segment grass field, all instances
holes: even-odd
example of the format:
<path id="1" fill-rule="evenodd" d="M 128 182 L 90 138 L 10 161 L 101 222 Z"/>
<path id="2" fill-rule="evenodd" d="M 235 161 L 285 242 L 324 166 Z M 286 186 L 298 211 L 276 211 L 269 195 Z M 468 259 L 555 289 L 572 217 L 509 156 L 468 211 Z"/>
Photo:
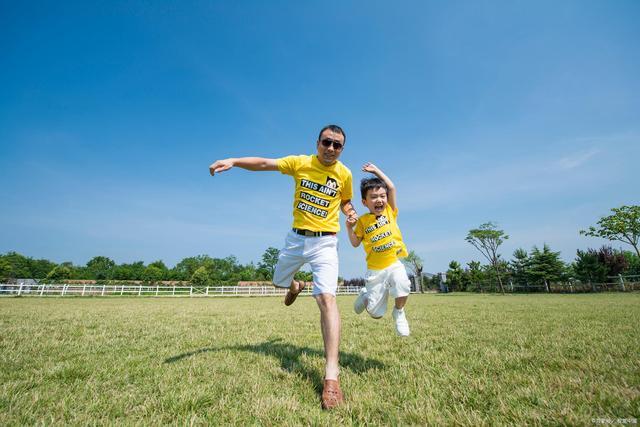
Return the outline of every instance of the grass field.
<path id="1" fill-rule="evenodd" d="M 405 340 L 395 336 L 390 315 L 378 321 L 352 313 L 353 296 L 338 298 L 342 315 L 341 382 L 347 404 L 329 413 L 319 409 L 323 362 L 318 310 L 310 297 L 302 297 L 290 308 L 283 307 L 281 298 L 186 299 L 148 298 L 0 298 L 0 425 L 49 424 L 323 424 L 467 424 L 567 424 L 592 425 L 595 419 L 610 421 L 640 419 L 640 294 L 558 295 L 450 295 L 412 295 L 406 307 L 413 335 Z"/>

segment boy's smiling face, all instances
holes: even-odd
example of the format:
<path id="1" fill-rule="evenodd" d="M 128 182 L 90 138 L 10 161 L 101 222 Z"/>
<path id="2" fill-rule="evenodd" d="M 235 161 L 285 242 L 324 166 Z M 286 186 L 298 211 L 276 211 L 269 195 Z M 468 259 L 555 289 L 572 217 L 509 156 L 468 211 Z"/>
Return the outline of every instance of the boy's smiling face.
<path id="1" fill-rule="evenodd" d="M 366 198 L 362 200 L 363 205 L 367 207 L 372 214 L 376 215 L 381 215 L 384 211 L 386 207 L 387 203 L 387 190 L 381 186 L 377 188 L 368 190 L 366 194 Z"/>

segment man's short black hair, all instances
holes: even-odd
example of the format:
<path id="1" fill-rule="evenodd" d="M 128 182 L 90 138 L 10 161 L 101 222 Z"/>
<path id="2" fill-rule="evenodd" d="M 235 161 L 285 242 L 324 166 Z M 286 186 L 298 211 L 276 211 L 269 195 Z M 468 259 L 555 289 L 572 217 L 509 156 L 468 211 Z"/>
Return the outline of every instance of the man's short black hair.
<path id="1" fill-rule="evenodd" d="M 361 195 L 363 200 L 366 199 L 367 192 L 370 190 L 375 190 L 379 188 L 384 188 L 387 192 L 388 190 L 386 183 L 379 178 L 375 177 L 365 178 L 361 179 L 360 187 Z"/>
<path id="2" fill-rule="evenodd" d="M 339 126 L 334 124 L 330 124 L 322 128 L 319 134 L 318 139 L 319 141 L 322 135 L 322 134 L 325 130 L 329 130 L 335 133 L 337 133 L 341 134 L 344 138 L 344 143 L 346 143 L 346 135 L 342 128 Z"/>

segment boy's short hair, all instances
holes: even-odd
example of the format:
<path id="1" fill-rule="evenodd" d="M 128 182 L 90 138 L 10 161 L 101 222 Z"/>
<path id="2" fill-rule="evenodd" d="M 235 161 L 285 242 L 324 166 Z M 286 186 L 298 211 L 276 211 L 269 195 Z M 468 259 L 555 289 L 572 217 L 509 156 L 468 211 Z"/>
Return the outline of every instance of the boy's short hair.
<path id="1" fill-rule="evenodd" d="M 369 190 L 374 190 L 380 188 L 384 188 L 387 192 L 388 190 L 386 183 L 377 177 L 373 177 L 369 178 L 364 178 L 361 180 L 360 187 L 361 195 L 363 200 L 366 199 L 366 195 Z"/>

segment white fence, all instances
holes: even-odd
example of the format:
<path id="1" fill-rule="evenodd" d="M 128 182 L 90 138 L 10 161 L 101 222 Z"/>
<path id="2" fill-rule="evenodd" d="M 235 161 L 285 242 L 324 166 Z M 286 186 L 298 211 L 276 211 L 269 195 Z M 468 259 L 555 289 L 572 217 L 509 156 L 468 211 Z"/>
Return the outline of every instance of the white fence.
<path id="1" fill-rule="evenodd" d="M 288 289 L 271 286 L 215 286 L 205 287 L 183 286 L 118 285 L 74 284 L 0 284 L 0 296 L 101 296 L 130 296 L 173 297 L 240 297 L 263 296 L 284 296 Z M 357 294 L 360 288 L 339 286 L 337 293 L 342 295 L 347 294 Z M 312 286 L 307 286 L 300 295 L 311 295 Z"/>

